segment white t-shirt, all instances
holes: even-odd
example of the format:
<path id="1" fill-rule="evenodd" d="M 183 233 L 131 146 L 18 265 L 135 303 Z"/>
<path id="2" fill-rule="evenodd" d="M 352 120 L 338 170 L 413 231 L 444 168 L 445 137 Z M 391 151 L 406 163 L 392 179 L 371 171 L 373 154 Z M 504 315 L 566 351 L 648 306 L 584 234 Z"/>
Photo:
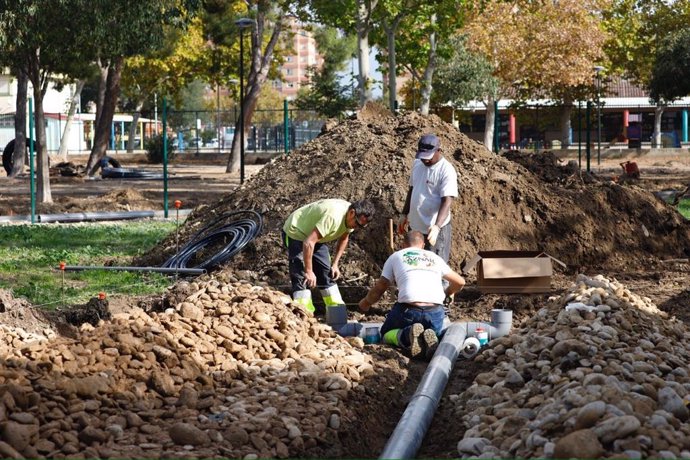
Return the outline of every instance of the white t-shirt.
<path id="1" fill-rule="evenodd" d="M 452 165 L 444 157 L 438 162 L 431 166 L 427 166 L 419 160 L 415 160 L 412 169 L 409 184 L 412 188 L 412 193 L 410 201 L 410 210 L 408 217 L 410 228 L 426 234 L 430 226 L 435 223 L 436 219 L 443 197 L 458 197 L 457 173 Z M 450 222 L 451 216 L 449 211 L 448 217 L 441 226 L 445 226 Z"/>
<path id="2" fill-rule="evenodd" d="M 381 275 L 398 287 L 398 301 L 403 303 L 416 302 L 442 304 L 446 298 L 441 278 L 452 270 L 441 257 L 430 251 L 417 248 L 405 248 L 394 253 L 386 260 Z"/>

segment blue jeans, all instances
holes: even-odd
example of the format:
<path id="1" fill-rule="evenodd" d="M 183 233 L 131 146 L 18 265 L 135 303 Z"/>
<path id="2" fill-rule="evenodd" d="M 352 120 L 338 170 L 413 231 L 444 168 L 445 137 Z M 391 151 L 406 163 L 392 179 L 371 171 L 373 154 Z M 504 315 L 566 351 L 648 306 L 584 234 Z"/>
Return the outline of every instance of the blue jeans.
<path id="1" fill-rule="evenodd" d="M 389 331 L 395 329 L 402 329 L 400 336 L 400 344 L 406 348 L 410 347 L 408 335 L 409 328 L 416 323 L 421 323 L 425 329 L 432 328 L 439 336 L 442 330 L 444 320 L 446 315 L 442 304 L 431 307 L 408 307 L 404 304 L 396 302 L 391 310 L 386 317 L 380 331 L 382 337 Z"/>
<path id="2" fill-rule="evenodd" d="M 441 228 L 435 245 L 432 247 L 426 239 L 428 235 L 425 234 L 425 244 L 424 249 L 429 250 L 440 256 L 448 264 L 450 254 L 452 238 L 452 227 L 450 222 Z M 444 279 L 444 288 L 446 285 Z"/>

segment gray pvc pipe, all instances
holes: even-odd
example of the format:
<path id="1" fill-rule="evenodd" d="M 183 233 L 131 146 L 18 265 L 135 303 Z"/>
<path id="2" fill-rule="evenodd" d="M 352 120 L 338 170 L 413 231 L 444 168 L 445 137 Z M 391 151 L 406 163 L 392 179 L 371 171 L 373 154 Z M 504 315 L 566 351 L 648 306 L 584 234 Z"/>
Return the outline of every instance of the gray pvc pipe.
<path id="1" fill-rule="evenodd" d="M 512 310 L 492 310 L 491 314 L 492 324 L 474 322 L 452 323 L 446 330 L 435 354 L 428 366 L 415 392 L 379 458 L 384 459 L 405 459 L 414 458 L 423 440 L 430 425 L 439 402 L 464 342 L 467 337 L 472 336 L 478 326 L 490 328 L 491 338 L 496 338 L 509 334 L 512 324 Z"/>
<path id="2" fill-rule="evenodd" d="M 112 220 L 120 220 L 144 218 L 159 217 L 165 217 L 164 211 L 130 211 L 126 212 L 87 212 L 73 213 L 51 214 L 41 214 L 37 215 L 37 222 L 45 223 L 64 222 L 99 221 Z M 31 216 L 19 215 L 15 216 L 0 216 L 0 223 L 6 223 L 31 221 Z M 186 216 L 191 213 L 192 209 L 182 209 L 178 211 L 180 217 Z"/>
<path id="3" fill-rule="evenodd" d="M 42 223 L 57 222 L 76 222 L 102 220 L 122 220 L 127 219 L 150 218 L 154 217 L 154 211 L 131 211 L 129 212 L 84 212 L 74 213 L 52 214 L 38 214 L 38 221 Z"/>
<path id="4" fill-rule="evenodd" d="M 169 274 L 200 275 L 206 273 L 206 269 L 186 268 L 154 267 L 141 267 L 119 266 L 78 266 L 66 265 L 64 269 L 68 271 L 103 270 L 110 271 L 124 271 L 147 272 L 153 272 Z"/>

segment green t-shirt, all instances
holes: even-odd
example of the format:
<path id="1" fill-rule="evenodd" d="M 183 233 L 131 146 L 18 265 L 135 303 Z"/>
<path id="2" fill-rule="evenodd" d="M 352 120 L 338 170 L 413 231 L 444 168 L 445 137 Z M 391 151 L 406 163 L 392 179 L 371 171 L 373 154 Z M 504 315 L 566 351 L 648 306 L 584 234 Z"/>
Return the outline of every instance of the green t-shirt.
<path id="1" fill-rule="evenodd" d="M 323 243 L 329 242 L 340 238 L 344 233 L 354 231 L 346 227 L 346 215 L 351 202 L 339 199 L 322 199 L 304 206 L 291 213 L 284 224 L 283 229 L 287 236 L 293 240 L 304 241 L 315 227 L 322 237 L 318 242 Z"/>

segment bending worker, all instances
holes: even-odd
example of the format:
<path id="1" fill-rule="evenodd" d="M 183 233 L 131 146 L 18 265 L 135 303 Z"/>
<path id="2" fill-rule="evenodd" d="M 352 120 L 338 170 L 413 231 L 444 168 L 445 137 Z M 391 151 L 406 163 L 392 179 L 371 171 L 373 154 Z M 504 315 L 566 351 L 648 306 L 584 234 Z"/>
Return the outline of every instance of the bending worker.
<path id="1" fill-rule="evenodd" d="M 346 309 L 335 280 L 340 277 L 339 262 L 349 241 L 349 235 L 356 228 L 364 228 L 373 218 L 375 211 L 373 204 L 367 200 L 358 201 L 353 203 L 340 199 L 322 199 L 303 206 L 291 213 L 284 224 L 282 232 L 283 241 L 288 251 L 289 269 L 294 301 L 305 307 L 309 312 L 314 313 L 315 309 L 312 300 L 310 289 L 319 286 L 326 307 L 342 306 L 340 314 L 347 318 Z M 332 265 L 327 243 L 337 240 Z M 329 316 L 329 307 L 326 311 L 327 323 Z"/>
<path id="2" fill-rule="evenodd" d="M 441 151 L 439 138 L 433 134 L 426 134 L 421 137 L 418 143 L 418 148 L 409 183 L 409 187 L 398 229 L 401 234 L 409 229 L 421 232 L 426 238 L 425 249 L 432 251 L 441 257 L 447 263 L 450 255 L 452 234 L 451 219 L 451 207 L 453 199 L 458 196 L 457 173 L 452 164 L 441 155 Z"/>
<path id="3" fill-rule="evenodd" d="M 398 291 L 397 301 L 386 317 L 380 331 L 384 343 L 399 346 L 409 351 L 412 358 L 425 356 L 429 360 L 436 348 L 446 314 L 443 306 L 444 298 L 460 291 L 465 284 L 464 278 L 450 268 L 442 258 L 434 253 L 424 249 L 424 236 L 419 231 L 409 231 L 405 237 L 405 248 L 394 253 L 386 260 L 380 278 L 359 303 L 360 311 L 367 312 L 372 305 L 377 302 L 390 285 L 397 285 Z M 448 284 L 444 291 L 442 280 L 446 280 Z"/>

